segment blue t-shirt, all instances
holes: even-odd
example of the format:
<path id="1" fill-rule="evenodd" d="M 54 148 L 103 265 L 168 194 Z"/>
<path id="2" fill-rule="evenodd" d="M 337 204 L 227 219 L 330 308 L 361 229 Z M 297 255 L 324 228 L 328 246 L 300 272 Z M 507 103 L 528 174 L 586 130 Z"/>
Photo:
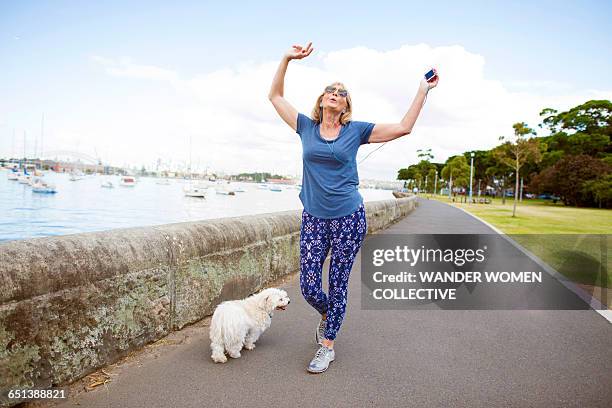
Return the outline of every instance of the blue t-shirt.
<path id="1" fill-rule="evenodd" d="M 342 217 L 350 214 L 357 210 L 364 200 L 358 190 L 359 179 L 357 171 L 356 154 L 360 145 L 368 143 L 374 124 L 367 122 L 351 121 L 341 127 L 340 133 L 334 141 L 327 141 L 320 135 L 320 124 L 299 112 L 296 132 L 301 136 L 303 151 L 303 175 L 302 188 L 299 196 L 307 213 L 316 217 L 328 219 Z"/>

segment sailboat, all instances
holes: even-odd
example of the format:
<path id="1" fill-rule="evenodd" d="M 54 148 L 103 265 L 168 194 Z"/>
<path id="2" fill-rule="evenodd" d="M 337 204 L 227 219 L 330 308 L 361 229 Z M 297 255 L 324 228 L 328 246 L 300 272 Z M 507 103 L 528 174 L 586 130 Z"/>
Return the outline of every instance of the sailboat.
<path id="1" fill-rule="evenodd" d="M 189 174 L 189 178 L 188 185 L 184 187 L 184 194 L 189 197 L 206 198 L 207 190 L 207 186 L 197 184 L 193 184 L 192 178 L 191 165 L 191 136 L 190 139 L 190 145 L 189 149 L 190 153 L 188 170 Z"/>
<path id="2" fill-rule="evenodd" d="M 77 181 L 83 179 L 85 176 L 85 174 L 81 171 L 77 169 L 73 169 L 70 173 L 69 181 Z"/>
<path id="3" fill-rule="evenodd" d="M 30 175 L 26 173 L 23 174 L 18 176 L 17 181 L 21 184 L 28 184 L 29 186 L 31 179 L 31 175 Z"/>
<path id="4" fill-rule="evenodd" d="M 102 181 L 100 185 L 103 188 L 114 188 L 114 185 L 111 180 L 107 179 L 106 179 Z"/>
<path id="5" fill-rule="evenodd" d="M 184 192 L 185 196 L 202 198 L 206 198 L 207 189 L 206 187 L 202 187 L 195 185 L 191 185 L 187 187 L 186 187 Z"/>
<path id="6" fill-rule="evenodd" d="M 21 174 L 17 168 L 12 168 L 7 175 L 8 180 L 13 180 L 17 181 L 20 174 Z"/>
<path id="7" fill-rule="evenodd" d="M 27 166 L 24 166 L 23 173 L 18 175 L 17 177 L 17 181 L 22 184 L 27 184 L 29 185 L 31 181 L 31 173 L 30 175 L 27 171 Z"/>

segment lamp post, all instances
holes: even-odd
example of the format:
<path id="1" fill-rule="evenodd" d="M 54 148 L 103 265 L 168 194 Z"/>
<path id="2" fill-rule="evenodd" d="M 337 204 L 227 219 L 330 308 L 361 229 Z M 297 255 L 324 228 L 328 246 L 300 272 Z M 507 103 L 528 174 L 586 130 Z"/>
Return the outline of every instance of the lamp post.
<path id="1" fill-rule="evenodd" d="M 437 183 L 438 175 L 438 171 L 436 170 L 435 176 L 434 193 L 434 198 L 437 192 Z"/>
<path id="2" fill-rule="evenodd" d="M 473 166 L 474 156 L 475 156 L 474 152 L 471 152 L 470 157 L 471 155 L 470 174 L 470 181 L 469 198 L 469 202 L 471 205 L 472 201 L 472 189 L 473 171 Z"/>

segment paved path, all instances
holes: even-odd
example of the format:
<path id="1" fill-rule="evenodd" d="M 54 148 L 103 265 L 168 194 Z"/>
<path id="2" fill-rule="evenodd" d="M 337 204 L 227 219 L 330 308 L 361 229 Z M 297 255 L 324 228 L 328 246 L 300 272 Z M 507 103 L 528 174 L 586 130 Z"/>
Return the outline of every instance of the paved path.
<path id="1" fill-rule="evenodd" d="M 115 371 L 115 378 L 106 386 L 70 399 L 60 406 L 67 407 L 180 407 L 294 407 L 431 406 L 604 407 L 612 401 L 612 325 L 594 311 L 465 311 L 423 310 L 415 311 L 368 311 L 360 309 L 359 256 L 350 281 L 347 315 L 336 342 L 336 359 L 325 374 L 315 375 L 307 373 L 305 368 L 315 352 L 314 329 L 318 321 L 317 313 L 301 298 L 297 273 L 284 286 L 293 300 L 287 311 L 275 313 L 271 328 L 260 339 L 255 350 L 243 352 L 243 357 L 223 365 L 213 364 L 210 358 L 207 326 L 190 328 L 185 343 L 167 347 L 155 358 L 146 358 L 138 364 L 128 364 Z M 410 215 L 382 233 L 493 233 L 490 228 L 461 211 L 439 202 L 421 199 L 419 207 Z"/>

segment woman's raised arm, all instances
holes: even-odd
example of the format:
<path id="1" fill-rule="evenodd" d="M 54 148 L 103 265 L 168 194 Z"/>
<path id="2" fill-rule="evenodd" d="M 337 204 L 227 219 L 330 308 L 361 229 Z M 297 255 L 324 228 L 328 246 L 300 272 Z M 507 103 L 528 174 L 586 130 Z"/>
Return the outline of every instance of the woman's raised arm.
<path id="1" fill-rule="evenodd" d="M 393 124 L 376 124 L 373 129 L 369 139 L 369 143 L 378 143 L 390 141 L 410 133 L 419 115 L 427 94 L 430 89 L 434 88 L 438 83 L 439 77 L 436 73 L 436 79 L 428 83 L 425 79 L 422 79 L 417 93 L 409 109 L 401 121 L 401 122 Z"/>
<path id="2" fill-rule="evenodd" d="M 273 79 L 269 94 L 268 96 L 279 115 L 293 130 L 297 130 L 297 118 L 298 112 L 284 97 L 284 79 L 289 61 L 293 59 L 301 59 L 310 55 L 313 50 L 312 43 L 308 43 L 308 45 L 304 48 L 298 45 L 294 45 L 283 57 Z"/>

